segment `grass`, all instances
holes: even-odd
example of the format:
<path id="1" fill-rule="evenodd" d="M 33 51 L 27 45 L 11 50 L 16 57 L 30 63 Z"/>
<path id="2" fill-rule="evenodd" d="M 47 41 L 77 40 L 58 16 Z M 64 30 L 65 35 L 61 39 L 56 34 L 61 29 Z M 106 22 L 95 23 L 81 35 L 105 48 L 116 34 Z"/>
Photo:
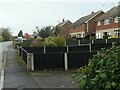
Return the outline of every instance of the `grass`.
<path id="1" fill-rule="evenodd" d="M 26 68 L 26 65 L 24 61 L 19 55 L 20 54 L 16 53 L 16 57 L 19 64 L 24 68 Z"/>

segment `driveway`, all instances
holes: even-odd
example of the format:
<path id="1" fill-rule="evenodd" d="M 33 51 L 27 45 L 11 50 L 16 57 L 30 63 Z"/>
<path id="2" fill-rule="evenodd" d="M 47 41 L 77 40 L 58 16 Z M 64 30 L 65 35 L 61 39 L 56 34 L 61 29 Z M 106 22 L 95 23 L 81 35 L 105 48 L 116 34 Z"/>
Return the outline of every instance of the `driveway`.
<path id="1" fill-rule="evenodd" d="M 62 71 L 60 72 L 61 71 L 57 72 L 59 71 L 53 72 L 46 72 L 42 71 L 44 72 L 40 71 L 38 71 L 31 73 L 31 74 L 35 80 L 39 85 L 39 86 L 45 90 L 49 89 L 54 90 L 60 90 L 58 89 L 62 90 L 66 90 L 64 89 L 71 90 L 79 90 L 79 86 L 74 80 L 72 77 L 72 73 L 67 73 Z"/>

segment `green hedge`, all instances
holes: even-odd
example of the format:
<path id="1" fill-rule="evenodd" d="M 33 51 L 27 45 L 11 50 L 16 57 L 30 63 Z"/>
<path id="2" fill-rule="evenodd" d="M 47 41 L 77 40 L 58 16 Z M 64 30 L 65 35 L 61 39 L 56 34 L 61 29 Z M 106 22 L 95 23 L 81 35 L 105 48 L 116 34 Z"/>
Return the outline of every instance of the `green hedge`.
<path id="1" fill-rule="evenodd" d="M 100 55 L 96 55 L 90 60 L 89 61 L 88 65 L 80 68 L 77 73 L 73 75 L 75 79 L 76 79 L 79 84 L 80 88 L 83 90 L 102 90 L 100 89 L 105 90 L 120 90 L 120 79 L 119 81 L 120 77 L 120 46 L 116 47 L 112 47 L 111 49 L 107 50 L 101 50 L 99 54 Z"/>

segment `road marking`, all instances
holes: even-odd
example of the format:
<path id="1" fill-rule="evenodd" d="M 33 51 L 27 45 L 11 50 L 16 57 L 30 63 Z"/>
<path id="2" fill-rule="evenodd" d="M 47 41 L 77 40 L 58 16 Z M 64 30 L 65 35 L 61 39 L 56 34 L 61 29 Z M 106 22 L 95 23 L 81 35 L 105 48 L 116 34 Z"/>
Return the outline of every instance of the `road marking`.
<path id="1" fill-rule="evenodd" d="M 0 84 L 0 90 L 2 90 L 4 85 L 4 81 L 5 69 L 5 65 L 6 61 L 7 57 L 6 59 L 7 55 L 8 49 L 6 49 L 3 62 L 2 67 L 1 77 Z"/>

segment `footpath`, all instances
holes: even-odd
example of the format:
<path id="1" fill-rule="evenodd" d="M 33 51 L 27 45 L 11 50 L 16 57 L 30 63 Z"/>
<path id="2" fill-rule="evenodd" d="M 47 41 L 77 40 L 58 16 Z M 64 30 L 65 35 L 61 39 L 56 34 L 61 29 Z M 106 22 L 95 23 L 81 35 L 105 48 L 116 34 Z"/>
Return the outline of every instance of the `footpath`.
<path id="1" fill-rule="evenodd" d="M 39 86 L 29 73 L 23 66 L 21 66 L 17 59 L 16 54 L 16 53 L 15 49 L 11 48 L 9 48 L 6 56 L 5 71 L 4 79 L 4 83 L 3 90 L 10 90 L 8 89 L 12 90 L 10 89 L 18 90 L 22 90 L 26 89 L 24 90 L 29 89 L 27 90 L 31 89 L 34 90 L 38 88 L 41 90 Z"/>
<path id="2" fill-rule="evenodd" d="M 79 88 L 78 84 L 75 83 L 71 76 L 72 76 L 72 74 L 62 73 L 56 73 L 56 74 L 52 72 L 51 73 L 47 72 L 47 73 L 37 71 L 33 72 L 31 72 L 31 73 L 27 71 L 25 67 L 23 67 L 23 65 L 19 62 L 21 61 L 16 59 L 18 59 L 16 55 L 16 50 L 12 48 L 9 48 L 6 54 L 5 70 L 4 77 L 4 81 L 3 90 L 79 90 Z"/>

